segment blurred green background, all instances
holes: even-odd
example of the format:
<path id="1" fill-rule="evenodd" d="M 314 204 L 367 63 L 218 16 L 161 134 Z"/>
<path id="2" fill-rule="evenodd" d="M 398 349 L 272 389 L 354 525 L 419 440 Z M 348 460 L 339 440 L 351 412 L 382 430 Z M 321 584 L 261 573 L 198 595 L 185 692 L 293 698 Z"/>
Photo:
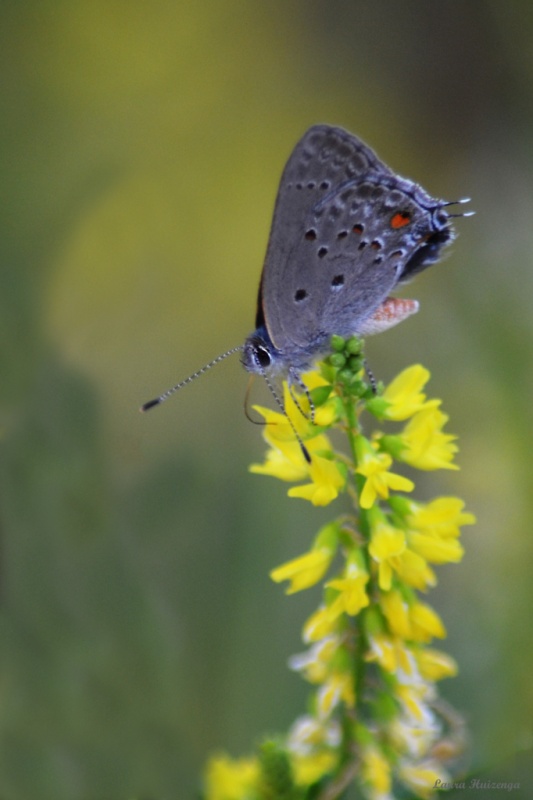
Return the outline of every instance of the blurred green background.
<path id="1" fill-rule="evenodd" d="M 193 797 L 204 760 L 216 748 L 244 755 L 264 732 L 283 731 L 304 708 L 307 686 L 286 668 L 287 655 L 300 651 L 300 625 L 317 602 L 316 592 L 288 599 L 268 579 L 268 569 L 301 552 L 335 508 L 318 511 L 285 496 L 286 485 L 247 473 L 248 463 L 263 459 L 262 431 L 246 421 L 242 408 L 247 378 L 235 357 L 147 417 L 138 413 L 138 405 L 244 338 L 253 327 L 256 293 L 280 171 L 297 138 L 315 121 L 344 125 L 370 143 L 390 166 L 447 199 L 470 195 L 478 216 L 458 221 L 460 236 L 446 262 L 423 274 L 406 293 L 422 301 L 418 317 L 366 343 L 372 370 L 384 381 L 418 360 L 432 370 L 431 394 L 441 397 L 460 441 L 461 473 L 431 473 L 419 484 L 418 497 L 460 494 L 480 523 L 465 530 L 466 556 L 461 565 L 444 567 L 432 599 L 450 630 L 445 648 L 459 660 L 462 673 L 441 690 L 465 715 L 472 733 L 472 766 L 478 777 L 522 782 L 512 798 L 533 796 L 532 482 L 533 8 L 530 3 L 473 0 L 348 2 L 257 0 L 40 2 L 5 0 L 0 9 L 1 110 L 1 346 L 0 795 L 3 800 Z M 258 381 L 253 397 L 270 402 Z"/>

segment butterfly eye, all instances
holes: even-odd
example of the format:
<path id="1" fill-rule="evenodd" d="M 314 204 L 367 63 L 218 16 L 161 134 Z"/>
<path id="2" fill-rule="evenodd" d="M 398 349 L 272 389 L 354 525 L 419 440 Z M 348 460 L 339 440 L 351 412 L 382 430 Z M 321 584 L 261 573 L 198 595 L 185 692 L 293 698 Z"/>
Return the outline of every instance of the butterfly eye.
<path id="1" fill-rule="evenodd" d="M 270 365 L 272 360 L 269 350 L 263 346 L 258 345 L 255 350 L 254 355 L 258 363 L 262 369 L 267 369 Z"/>

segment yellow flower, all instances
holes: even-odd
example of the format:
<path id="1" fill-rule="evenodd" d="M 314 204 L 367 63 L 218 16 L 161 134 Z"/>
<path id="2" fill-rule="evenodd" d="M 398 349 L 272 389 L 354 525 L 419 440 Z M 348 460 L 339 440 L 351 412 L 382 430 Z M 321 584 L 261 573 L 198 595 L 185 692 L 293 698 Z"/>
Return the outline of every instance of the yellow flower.
<path id="1" fill-rule="evenodd" d="M 298 442 L 285 442 L 282 446 L 278 446 L 271 448 L 267 451 L 264 464 L 252 464 L 249 468 L 250 472 L 257 474 L 262 474 L 272 476 L 288 482 L 293 482 L 306 479 L 308 472 L 308 467 Z"/>
<path id="2" fill-rule="evenodd" d="M 460 526 L 473 524 L 477 521 L 474 515 L 463 511 L 465 503 L 457 497 L 440 497 L 424 505 L 407 500 L 410 511 L 407 520 L 410 528 L 442 538 L 455 538 L 460 536 Z"/>
<path id="3" fill-rule="evenodd" d="M 291 488 L 288 492 L 288 497 L 297 497 L 309 500 L 314 506 L 323 506 L 327 505 L 338 496 L 339 492 L 345 488 L 346 479 L 337 463 L 312 451 L 316 448 L 308 448 L 312 454 L 311 462 L 308 466 L 309 476 L 312 482 L 301 486 Z"/>
<path id="4" fill-rule="evenodd" d="M 409 544 L 412 549 L 423 558 L 432 563 L 439 564 L 461 561 L 464 551 L 462 545 L 455 539 L 449 539 L 445 540 L 415 532 L 409 533 Z"/>
<path id="5" fill-rule="evenodd" d="M 329 606 L 320 606 L 311 616 L 307 621 L 304 626 L 302 634 L 303 642 L 308 643 L 318 641 L 331 634 L 336 630 L 336 619 L 332 619 Z"/>
<path id="6" fill-rule="evenodd" d="M 292 726 L 288 735 L 287 746 L 292 753 L 310 754 L 318 747 L 338 747 L 342 739 L 342 732 L 338 720 L 328 720 L 326 723 L 308 714 L 306 714 L 296 719 Z"/>
<path id="7" fill-rule="evenodd" d="M 439 616 L 429 605 L 419 602 L 415 602 L 410 609 L 410 618 L 412 631 L 411 638 L 416 641 L 426 643 L 430 642 L 433 637 L 445 638 L 447 634 L 444 626 Z"/>
<path id="8" fill-rule="evenodd" d="M 424 648 L 419 651 L 416 656 L 421 675 L 425 679 L 429 681 L 436 681 L 448 677 L 454 677 L 458 672 L 458 668 L 457 664 L 453 658 L 444 652 L 430 648 Z"/>
<path id="9" fill-rule="evenodd" d="M 448 416 L 441 412 L 437 406 L 433 405 L 422 410 L 415 415 L 406 426 L 403 432 L 399 437 L 404 447 L 398 455 L 398 459 L 418 469 L 431 470 L 442 468 L 453 469 L 458 469 L 457 465 L 451 463 L 458 448 L 453 442 L 457 437 L 442 432 L 442 428 L 448 420 Z"/>
<path id="10" fill-rule="evenodd" d="M 369 605 L 369 598 L 366 591 L 366 585 L 369 579 L 369 574 L 353 559 L 348 562 L 345 573 L 345 577 L 329 581 L 325 586 L 335 589 L 339 593 L 329 608 L 329 614 L 331 619 L 335 619 L 343 613 L 353 616 L 357 615 L 361 609 Z"/>
<path id="11" fill-rule="evenodd" d="M 327 717 L 340 702 L 344 702 L 350 708 L 354 706 L 355 702 L 355 696 L 352 675 L 348 672 L 334 672 L 323 682 L 317 693 L 317 709 L 319 718 Z"/>
<path id="12" fill-rule="evenodd" d="M 339 414 L 336 399 L 335 397 L 315 409 L 315 424 L 320 427 L 330 427 L 338 420 Z"/>
<path id="13" fill-rule="evenodd" d="M 413 790 L 416 796 L 426 800 L 433 796 L 436 783 L 437 785 L 450 782 L 450 776 L 436 761 L 428 760 L 417 764 L 407 763 L 401 766 L 399 772 L 399 776 L 403 783 Z"/>
<path id="14" fill-rule="evenodd" d="M 211 758 L 207 766 L 206 779 L 206 791 L 205 796 L 206 800 L 241 800 L 249 794 L 250 798 L 259 776 L 259 765 L 255 759 L 231 759 L 224 754 L 220 754 Z"/>
<path id="15" fill-rule="evenodd" d="M 270 574 L 271 579 L 277 582 L 288 580 L 292 582 L 286 594 L 291 594 L 314 585 L 323 577 L 335 555 L 338 540 L 339 528 L 337 523 L 325 524 L 316 537 L 311 551 L 272 570 Z"/>
<path id="16" fill-rule="evenodd" d="M 308 714 L 297 719 L 291 727 L 287 741 L 287 748 L 291 754 L 294 781 L 299 786 L 310 786 L 336 767 L 340 753 L 336 752 L 341 740 L 341 731 L 337 720 L 322 721 Z"/>
<path id="17" fill-rule="evenodd" d="M 379 571 L 379 585 L 382 590 L 387 591 L 391 588 L 392 574 L 392 564 L 394 559 L 404 551 L 406 546 L 405 533 L 401 530 L 383 522 L 378 522 L 373 528 L 371 541 L 369 547 L 369 552 L 372 558 L 378 563 Z"/>
<path id="18" fill-rule="evenodd" d="M 284 382 L 284 393 L 283 404 L 286 414 L 281 413 L 262 406 L 252 406 L 266 421 L 264 437 L 270 444 L 289 441 L 294 442 L 294 432 L 292 424 L 301 438 L 306 441 L 321 435 L 321 426 L 329 426 L 338 418 L 337 403 L 335 396 L 315 409 L 315 417 L 313 422 L 308 396 L 304 393 L 291 391 L 287 382 Z M 316 372 L 310 372 L 302 377 L 309 390 L 329 384 Z"/>
<path id="19" fill-rule="evenodd" d="M 391 784 L 391 762 L 375 747 L 368 747 L 363 751 L 361 768 L 362 774 L 362 778 L 372 789 L 371 798 L 377 798 L 390 796 Z"/>
<path id="20" fill-rule="evenodd" d="M 289 660 L 289 667 L 295 671 L 301 672 L 306 680 L 315 684 L 324 683 L 330 673 L 330 664 L 339 647 L 340 643 L 338 637 L 334 636 L 330 636 L 313 645 L 306 652 L 292 656 Z"/>
<path id="21" fill-rule="evenodd" d="M 406 505 L 409 510 L 406 520 L 410 528 L 408 537 L 409 545 L 413 550 L 428 561 L 435 563 L 459 562 L 463 555 L 463 547 L 457 540 L 460 533 L 460 526 L 475 523 L 474 515 L 463 512 L 464 504 L 460 499 L 452 497 L 442 497 L 422 506 L 407 499 Z"/>
<path id="22" fill-rule="evenodd" d="M 391 591 L 383 593 L 381 599 L 381 607 L 386 618 L 391 632 L 405 640 L 427 643 L 434 637 L 446 637 L 446 631 L 442 622 L 436 612 L 427 605 L 417 601 L 408 603 L 396 589 Z"/>
<path id="23" fill-rule="evenodd" d="M 393 634 L 405 640 L 410 639 L 412 634 L 408 604 L 399 591 L 394 590 L 385 592 L 381 595 L 381 608 L 387 620 L 389 628 Z"/>
<path id="24" fill-rule="evenodd" d="M 267 430 L 275 440 L 294 440 L 294 433 L 290 421 L 302 439 L 312 438 L 321 433 L 317 426 L 312 422 L 308 398 L 305 394 L 295 392 L 289 388 L 288 381 L 283 382 L 283 406 L 285 414 L 258 406 L 253 406 L 265 419 L 267 423 Z M 313 373 L 307 373 L 306 382 L 317 386 L 322 385 L 322 379 L 318 374 L 316 382 L 312 377 Z"/>
<path id="25" fill-rule="evenodd" d="M 398 421 L 407 419 L 424 408 L 438 404 L 439 400 L 426 401 L 426 396 L 421 391 L 431 376 L 429 371 L 420 365 L 414 365 L 402 371 L 389 385 L 388 385 L 379 399 L 385 400 L 387 404 L 382 415 L 386 419 Z"/>
<path id="26" fill-rule="evenodd" d="M 424 591 L 428 588 L 436 585 L 437 582 L 435 574 L 422 556 L 407 547 L 401 554 L 391 560 L 391 564 L 399 577 L 410 587 Z"/>
<path id="27" fill-rule="evenodd" d="M 392 746 L 400 753 L 407 755 L 412 758 L 419 759 L 425 757 L 441 734 L 441 727 L 435 715 L 426 718 L 422 724 L 418 723 L 411 715 L 402 714 L 393 719 L 388 729 Z"/>
<path id="28" fill-rule="evenodd" d="M 433 713 L 429 707 L 427 701 L 433 699 L 434 693 L 432 684 L 425 683 L 421 681 L 417 673 L 414 681 L 410 682 L 407 681 L 399 682 L 395 689 L 396 698 L 400 701 L 405 715 L 413 722 L 418 725 L 430 729 L 433 721 Z"/>
<path id="29" fill-rule="evenodd" d="M 331 445 L 327 437 L 320 433 L 320 429 L 303 417 L 300 411 L 296 409 L 293 399 L 288 395 L 286 399 L 286 408 L 301 438 L 306 440 L 306 447 L 311 457 L 311 464 L 306 461 L 301 448 L 287 419 L 284 415 L 259 406 L 253 406 L 265 419 L 267 423 L 263 436 L 272 447 L 267 451 L 265 464 L 254 464 L 249 468 L 252 473 L 269 475 L 290 482 L 300 481 L 309 478 L 311 482 L 300 486 L 291 488 L 288 493 L 290 497 L 298 497 L 309 500 L 314 506 L 323 506 L 329 504 L 345 486 L 346 480 L 343 468 L 335 461 L 323 455 L 331 453 Z"/>
<path id="30" fill-rule="evenodd" d="M 318 387 L 326 386 L 330 385 L 330 382 L 324 378 L 318 370 L 319 369 L 312 369 L 302 375 L 302 380 L 309 390 L 312 390 Z"/>
<path id="31" fill-rule="evenodd" d="M 319 427 L 329 427 L 335 423 L 339 416 L 339 405 L 337 396 L 332 396 L 321 405 L 314 408 L 314 423 Z M 329 382 L 316 370 L 307 373 L 302 376 L 302 380 L 309 390 L 324 386 L 330 386 Z M 299 401 L 304 411 L 310 416 L 311 414 L 307 398 L 303 395 Z"/>
<path id="32" fill-rule="evenodd" d="M 409 542 L 406 532 L 389 524 L 384 515 L 375 507 L 368 512 L 371 517 L 371 538 L 369 546 L 369 554 L 378 565 L 378 581 L 380 589 L 384 592 L 388 592 L 392 585 L 392 577 L 394 572 L 409 586 L 417 589 L 424 590 L 436 584 L 436 577 L 424 558 L 409 548 Z"/>
<path id="33" fill-rule="evenodd" d="M 431 565 L 460 560 L 464 552 L 459 540 L 461 526 L 475 522 L 458 498 L 442 497 L 423 505 L 408 498 L 415 483 L 391 471 L 395 460 L 420 469 L 455 468 L 456 437 L 442 432 L 449 418 L 440 410 L 440 400 L 426 398 L 425 389 L 430 373 L 418 364 L 401 372 L 380 397 L 368 398 L 370 392 L 362 375 L 350 382 L 349 374 L 359 368 L 359 355 L 341 341 L 332 343 L 338 356 L 321 367 L 324 378 L 314 371 L 304 378 L 317 406 L 312 414 L 309 394 L 294 384 L 290 393 L 285 384 L 283 404 L 287 415 L 258 407 L 267 424 L 263 434 L 269 445 L 264 462 L 250 469 L 291 482 L 288 494 L 321 506 L 329 503 L 352 481 L 360 530 L 353 520 L 332 523 L 322 529 L 308 552 L 277 567 L 270 575 L 275 582 L 288 581 L 288 595 L 325 581 L 323 602 L 304 624 L 303 635 L 307 650 L 291 658 L 288 664 L 314 686 L 308 714 L 295 723 L 286 740 L 286 751 L 299 792 L 322 780 L 321 791 L 331 791 L 345 748 L 357 747 L 361 762 L 356 779 L 371 800 L 392 800 L 392 784 L 400 777 L 418 798 L 430 797 L 435 781 L 443 777 L 435 748 L 444 733 L 444 723 L 433 705 L 438 696 L 435 682 L 458 672 L 454 659 L 427 646 L 434 638 L 447 636 L 440 616 L 417 595 L 437 583 Z M 336 453 L 324 430 L 340 418 L 349 426 L 349 443 L 355 450 L 355 474 L 346 467 L 348 459 Z M 360 412 L 367 409 L 380 419 L 402 423 L 400 434 L 363 436 L 359 424 Z M 370 699 L 368 725 L 352 720 L 348 728 L 337 719 L 339 706 L 353 708 L 361 679 L 361 691 Z M 342 551 L 345 566 L 327 582 L 327 571 Z M 206 796 L 206 800 L 234 800 L 230 783 L 227 795 Z M 245 800 L 256 791 L 253 782 L 238 799 Z M 362 660 L 376 664 L 360 673 Z M 298 438 L 312 457 L 307 461 Z M 347 618 L 359 615 L 356 626 Z"/>
<path id="34" fill-rule="evenodd" d="M 386 453 L 377 453 L 368 440 L 359 435 L 356 439 L 356 447 L 358 459 L 358 465 L 356 472 L 364 476 L 366 480 L 359 501 L 362 509 L 370 509 L 375 502 L 377 497 L 384 499 L 388 498 L 390 490 L 408 492 L 413 490 L 415 484 L 408 479 L 394 473 L 387 472 L 392 463 L 392 457 Z"/>
<path id="35" fill-rule="evenodd" d="M 309 786 L 315 783 L 328 773 L 333 771 L 338 761 L 338 754 L 332 751 L 324 750 L 323 751 L 306 755 L 294 755 L 291 761 L 293 768 L 293 775 L 296 785 L 303 787 Z"/>
<path id="36" fill-rule="evenodd" d="M 285 415 L 260 406 L 252 406 L 256 411 L 264 417 L 265 421 L 263 436 L 272 449 L 280 451 L 284 457 L 295 468 L 299 469 L 296 479 L 304 478 L 307 474 L 307 463 L 300 446 L 295 437 L 294 431 Z M 330 443 L 326 436 L 321 433 L 320 429 L 305 418 L 297 410 L 291 417 L 299 436 L 308 442 L 306 446 L 310 452 L 315 450 L 324 451 L 331 451 Z M 251 472 L 266 472 L 263 468 L 254 464 L 251 468 Z M 286 480 L 292 480 L 293 478 L 271 472 L 267 473 Z M 294 408 L 294 402 L 290 400 Z"/>
<path id="37" fill-rule="evenodd" d="M 372 662 L 375 661 L 384 669 L 389 673 L 394 674 L 400 669 L 406 674 L 410 674 L 413 668 L 413 660 L 412 656 L 403 642 L 397 637 L 391 636 L 387 634 L 378 632 L 370 635 L 369 640 L 370 647 L 365 659 Z"/>

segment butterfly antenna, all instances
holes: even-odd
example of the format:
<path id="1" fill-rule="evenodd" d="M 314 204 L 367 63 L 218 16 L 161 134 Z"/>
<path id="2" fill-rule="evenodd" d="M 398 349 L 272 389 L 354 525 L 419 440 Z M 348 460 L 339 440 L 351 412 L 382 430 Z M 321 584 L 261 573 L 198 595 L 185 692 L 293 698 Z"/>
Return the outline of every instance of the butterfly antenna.
<path id="1" fill-rule="evenodd" d="M 218 364 L 229 356 L 235 353 L 243 350 L 243 345 L 231 349 L 220 355 L 191 375 L 166 391 L 159 396 L 145 403 L 141 406 L 140 411 L 145 412 L 162 403 L 172 395 L 191 382 L 202 375 L 210 369 Z"/>
<path id="2" fill-rule="evenodd" d="M 282 401 L 281 400 L 258 359 L 255 359 L 257 367 L 281 412 L 286 418 L 297 440 L 303 455 L 307 463 L 311 464 L 311 457 L 301 438 L 298 433 L 294 424 L 287 412 Z"/>
<path id="3" fill-rule="evenodd" d="M 459 199 L 455 201 L 451 201 L 447 202 L 441 204 L 441 207 L 445 207 L 457 204 L 463 204 L 471 202 L 471 198 L 467 197 Z M 471 210 L 460 213 L 448 214 L 448 216 L 452 218 L 461 217 L 468 217 L 473 216 L 477 213 Z"/>

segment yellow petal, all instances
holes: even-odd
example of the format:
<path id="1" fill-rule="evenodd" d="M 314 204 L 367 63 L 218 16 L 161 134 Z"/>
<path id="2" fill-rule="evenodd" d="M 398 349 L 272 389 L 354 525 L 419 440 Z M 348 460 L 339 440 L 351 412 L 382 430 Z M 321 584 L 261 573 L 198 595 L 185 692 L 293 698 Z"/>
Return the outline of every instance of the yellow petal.
<path id="1" fill-rule="evenodd" d="M 381 606 L 389 625 L 390 630 L 396 635 L 404 639 L 409 639 L 411 635 L 411 626 L 409 616 L 409 607 L 399 591 L 390 591 L 383 594 L 381 600 Z"/>
<path id="2" fill-rule="evenodd" d="M 464 551 L 462 545 L 455 539 L 441 539 L 434 536 L 429 536 L 419 533 L 414 532 L 409 534 L 409 545 L 414 551 L 427 560 L 433 563 L 445 563 L 452 562 L 456 563 L 461 561 Z"/>
<path id="3" fill-rule="evenodd" d="M 271 571 L 270 576 L 272 580 L 279 583 L 285 580 L 291 580 L 290 586 L 287 590 L 287 594 L 291 594 L 302 590 L 314 585 L 319 582 L 327 570 L 330 564 L 334 554 L 329 548 L 317 548 L 312 551 L 290 561 Z"/>
<path id="4" fill-rule="evenodd" d="M 400 373 L 386 388 L 382 396 L 389 404 L 384 414 L 385 418 L 398 421 L 407 419 L 424 407 L 426 397 L 421 391 L 429 379 L 430 375 L 429 371 L 420 365 L 413 365 Z"/>
<path id="5" fill-rule="evenodd" d="M 387 524 L 378 524 L 373 532 L 369 548 L 370 555 L 377 561 L 383 561 L 400 554 L 405 548 L 406 544 L 404 531 Z"/>
<path id="6" fill-rule="evenodd" d="M 423 648 L 417 655 L 417 660 L 422 677 L 427 680 L 436 681 L 448 677 L 454 677 L 458 672 L 458 667 L 456 661 L 449 655 L 441 651 L 430 648 Z"/>
<path id="7" fill-rule="evenodd" d="M 307 643 L 318 641 L 333 633 L 336 629 L 336 619 L 331 617 L 330 608 L 322 605 L 318 610 L 314 612 L 304 625 L 302 636 L 304 642 Z"/>
<path id="8" fill-rule="evenodd" d="M 412 605 L 410 612 L 410 617 L 413 630 L 413 637 L 416 641 L 429 642 L 433 637 L 446 638 L 446 630 L 439 616 L 429 605 L 419 602 Z"/>

